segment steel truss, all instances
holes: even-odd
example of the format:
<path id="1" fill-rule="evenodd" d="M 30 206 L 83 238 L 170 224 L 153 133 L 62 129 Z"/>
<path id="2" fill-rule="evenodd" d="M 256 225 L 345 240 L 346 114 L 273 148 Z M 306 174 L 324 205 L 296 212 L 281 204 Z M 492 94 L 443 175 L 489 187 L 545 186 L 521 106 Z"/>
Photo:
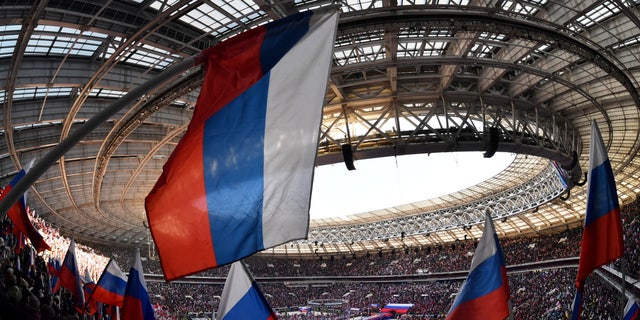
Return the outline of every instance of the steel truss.
<path id="1" fill-rule="evenodd" d="M 328 121 L 325 114 L 319 147 L 318 164 L 336 163 L 343 160 L 342 145 L 346 144 L 350 145 L 355 159 L 360 159 L 421 153 L 464 151 L 485 151 L 485 155 L 495 151 L 534 155 L 550 159 L 562 164 L 565 169 L 572 169 L 570 185 L 580 179 L 581 171 L 575 158 L 581 148 L 579 137 L 571 123 L 540 106 L 529 106 L 525 108 L 512 102 L 510 109 L 483 101 L 471 101 L 463 102 L 443 98 L 441 102 L 429 103 L 396 103 L 385 106 L 349 110 L 345 108 L 340 113 L 333 116 L 333 121 Z"/>
<path id="2" fill-rule="evenodd" d="M 416 235 L 421 235 L 473 226 L 483 222 L 485 213 L 488 209 L 494 219 L 504 219 L 534 208 L 554 199 L 567 191 L 567 186 L 555 166 L 551 163 L 540 173 L 529 181 L 517 187 L 504 192 L 495 194 L 477 201 L 453 207 L 444 207 L 438 210 L 426 212 L 419 214 L 372 222 L 334 227 L 320 227 L 310 229 L 308 240 L 296 241 L 300 245 L 315 243 L 329 244 L 336 243 L 347 243 L 405 237 Z"/>

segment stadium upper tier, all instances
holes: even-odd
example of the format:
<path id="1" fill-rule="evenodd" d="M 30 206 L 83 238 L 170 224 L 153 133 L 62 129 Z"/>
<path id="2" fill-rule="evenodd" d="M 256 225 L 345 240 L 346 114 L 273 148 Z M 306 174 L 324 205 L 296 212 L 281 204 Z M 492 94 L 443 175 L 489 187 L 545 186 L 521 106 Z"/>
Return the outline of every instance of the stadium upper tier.
<path id="1" fill-rule="evenodd" d="M 640 1 L 606 0 L 549 1 L 545 0 L 494 1 L 452 0 L 404 1 L 391 0 L 295 1 L 116 0 L 103 2 L 75 0 L 1 1 L 0 64 L 2 115 L 0 130 L 0 181 L 4 186 L 29 160 L 42 158 L 94 116 L 163 71 L 217 43 L 252 28 L 296 12 L 337 4 L 341 10 L 319 138 L 317 165 L 340 163 L 351 156 L 356 159 L 438 152 L 483 151 L 488 158 L 497 151 L 517 154 L 511 165 L 497 175 L 474 186 L 437 198 L 343 217 L 312 220 L 308 239 L 293 242 L 265 251 L 274 254 L 298 254 L 368 252 L 481 237 L 484 212 L 490 210 L 499 235 L 537 233 L 581 225 L 586 203 L 585 169 L 588 165 L 590 121 L 597 121 L 611 161 L 621 204 L 634 200 L 639 192 L 640 162 L 635 158 L 639 148 Z M 192 115 L 203 77 L 202 67 L 194 67 L 158 83 L 76 143 L 31 186 L 27 202 L 45 220 L 61 230 L 62 234 L 79 242 L 143 247 L 153 242 L 146 224 L 144 200 L 162 171 L 162 167 L 184 133 Z"/>

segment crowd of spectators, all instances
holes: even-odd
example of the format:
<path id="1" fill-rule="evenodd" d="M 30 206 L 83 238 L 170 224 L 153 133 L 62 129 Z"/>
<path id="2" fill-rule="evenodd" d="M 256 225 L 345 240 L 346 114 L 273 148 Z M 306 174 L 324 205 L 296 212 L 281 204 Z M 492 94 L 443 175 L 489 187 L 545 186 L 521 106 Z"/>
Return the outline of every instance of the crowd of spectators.
<path id="1" fill-rule="evenodd" d="M 31 221 L 35 228 L 39 230 L 45 241 L 51 248 L 51 250 L 47 250 L 42 253 L 41 258 L 45 261 L 49 261 L 49 259 L 57 259 L 59 262 L 63 260 L 69 246 L 71 240 L 61 235 L 57 229 L 50 226 L 33 211 L 29 210 L 28 213 Z M 87 271 L 91 278 L 95 280 L 100 276 L 104 268 L 108 262 L 109 258 L 93 248 L 76 242 L 75 248 L 76 259 L 81 272 Z"/>
<path id="2" fill-rule="evenodd" d="M 6 219 L 2 224 L 2 235 L 0 242 L 0 319 L 4 320 L 23 319 L 27 320 L 72 319 L 78 314 L 74 309 L 69 295 L 62 292 L 58 295 L 53 295 L 49 283 L 49 278 L 45 261 L 41 255 L 35 255 L 33 249 L 29 246 L 22 247 L 19 251 L 15 248 L 21 248 L 17 238 L 10 233 L 10 224 Z"/>
<path id="3" fill-rule="evenodd" d="M 627 205 L 623 206 L 622 214 L 625 251 L 623 258 L 618 260 L 614 264 L 617 270 L 623 270 L 634 279 L 640 279 L 640 201 L 637 200 Z"/>
<path id="4" fill-rule="evenodd" d="M 67 252 L 71 240 L 60 235 L 58 230 L 50 226 L 33 211 L 27 210 L 31 222 L 40 233 L 51 249 L 37 253 L 33 247 L 29 245 L 23 237 L 16 237 L 12 231 L 12 222 L 7 218 L 1 221 L 0 238 L 0 320 L 11 319 L 74 319 L 80 316 L 73 304 L 71 294 L 63 289 L 55 294 L 51 285 L 48 267 L 49 262 L 55 260 L 62 262 Z M 76 243 L 75 256 L 78 267 L 83 277 L 87 276 L 95 282 L 101 274 L 109 259 L 91 247 Z"/>
<path id="5" fill-rule="evenodd" d="M 451 244 L 431 246 L 420 248 L 408 248 L 391 251 L 356 255 L 348 254 L 334 255 L 330 254 L 311 257 L 274 257 L 266 255 L 255 255 L 246 259 L 254 275 L 258 277 L 298 277 L 321 276 L 348 276 L 362 274 L 389 275 L 422 274 L 468 270 L 477 242 L 469 240 L 456 242 Z M 575 257 L 579 255 L 581 231 L 578 227 L 551 234 L 544 234 L 534 237 L 528 237 L 501 239 L 502 248 L 506 248 L 505 259 L 508 265 L 544 261 L 550 258 L 557 259 Z M 143 262 L 146 273 L 162 274 L 159 260 L 151 258 Z M 228 269 L 222 268 L 208 270 L 199 274 L 201 276 L 225 277 Z M 112 252 L 113 248 L 104 248 Z M 128 256 L 120 253 L 119 256 Z"/>
<path id="6" fill-rule="evenodd" d="M 342 317 L 368 315 L 388 303 L 414 303 L 409 319 L 440 319 L 444 317 L 462 283 L 462 278 L 449 279 L 445 276 L 435 280 L 429 278 L 407 281 L 373 281 L 366 279 L 343 281 L 318 281 L 312 284 L 275 282 L 261 283 L 261 287 L 272 307 L 280 312 L 283 318 L 299 319 L 301 315 L 295 315 L 299 307 L 308 306 L 310 301 L 342 301 L 331 309 Z M 257 279 L 271 277 L 320 278 L 324 276 L 340 277 L 448 274 L 454 271 L 468 271 L 477 243 L 474 239 L 435 246 L 399 248 L 392 251 L 353 255 L 329 255 L 310 257 L 277 257 L 259 253 L 244 260 Z M 567 319 L 575 292 L 574 284 L 577 270 L 573 266 L 537 270 L 534 263 L 579 256 L 582 231 L 579 227 L 562 231 L 534 236 L 499 239 L 508 265 L 534 264 L 528 271 L 508 274 L 514 319 Z M 31 212 L 29 216 L 52 249 L 37 254 L 29 245 L 17 252 L 19 240 L 10 232 L 11 226 L 9 220 L 3 220 L 0 241 L 0 320 L 13 319 L 80 319 L 84 317 L 73 308 L 69 293 L 63 289 L 54 295 L 49 285 L 47 262 L 53 259 L 63 260 L 70 241 L 60 235 L 58 231 Z M 222 267 L 197 274 L 217 280 L 210 283 L 184 283 L 147 280 L 147 288 L 158 319 L 186 319 L 190 317 L 211 316 L 212 311 L 217 309 L 228 267 Z M 623 302 L 615 288 L 598 276 L 592 276 L 587 279 L 584 308 L 585 318 L 619 318 Z M 86 246 L 76 243 L 76 255 L 79 267 L 96 281 L 110 258 L 114 258 L 124 272 L 132 265 L 133 251 L 129 248 Z M 639 256 L 640 234 L 640 207 L 637 201 L 623 207 L 623 224 L 625 239 L 625 257 L 612 265 L 617 269 L 625 271 L 628 278 L 637 279 L 640 274 Z M 142 247 L 144 273 L 150 275 L 161 275 L 161 268 L 154 252 Z"/>

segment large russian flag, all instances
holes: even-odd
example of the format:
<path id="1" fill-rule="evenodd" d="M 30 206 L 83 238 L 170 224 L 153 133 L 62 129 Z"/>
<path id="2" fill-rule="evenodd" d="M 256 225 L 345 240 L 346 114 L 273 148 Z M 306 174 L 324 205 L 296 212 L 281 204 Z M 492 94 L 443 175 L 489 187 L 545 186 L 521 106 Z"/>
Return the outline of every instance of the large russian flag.
<path id="1" fill-rule="evenodd" d="M 230 270 L 223 289 L 217 314 L 216 319 L 223 320 L 239 320 L 243 319 L 262 320 L 276 320 L 277 318 L 257 284 L 253 279 L 242 261 L 237 261 L 231 265 Z"/>
<path id="2" fill-rule="evenodd" d="M 170 280 L 233 262 L 261 250 L 293 240 L 307 237 L 312 180 L 323 105 L 337 23 L 338 13 L 334 11 L 321 15 L 310 11 L 289 16 L 241 34 L 204 51 L 202 57 L 207 70 L 195 111 L 187 131 L 167 161 L 160 176 L 145 202 L 150 229 L 159 252 L 165 279 Z"/>
<path id="3" fill-rule="evenodd" d="M 584 284 L 586 277 L 592 273 L 596 268 L 609 263 L 622 256 L 624 248 L 620 210 L 613 172 L 604 145 L 600 132 L 595 121 L 591 122 L 591 136 L 589 156 L 589 171 L 587 191 L 586 212 L 576 283 L 577 291 L 573 306 L 572 319 L 580 319 L 580 313 L 582 306 Z"/>
<path id="4" fill-rule="evenodd" d="M 44 240 L 42 236 L 32 224 L 28 217 L 25 197 L 23 194 L 13 206 L 9 208 L 7 215 L 13 223 L 16 230 L 27 236 L 38 253 L 39 252 L 52 249 Z M 0 194 L 0 202 L 9 192 L 25 175 L 32 162 L 31 161 L 28 165 L 21 169 L 5 188 L 4 188 Z"/>
<path id="5" fill-rule="evenodd" d="M 78 268 L 75 250 L 75 244 L 74 240 L 71 240 L 59 272 L 59 279 L 60 285 L 71 292 L 73 299 L 74 307 L 79 310 L 83 310 L 85 300 L 84 293 Z"/>
<path id="6" fill-rule="evenodd" d="M 122 307 L 120 311 L 120 315 L 122 319 L 149 320 L 155 319 L 153 308 L 150 301 L 144 277 L 139 251 L 137 248 L 133 265 L 130 269 L 127 283 L 125 291 L 125 295 Z"/>
<path id="7" fill-rule="evenodd" d="M 509 289 L 504 258 L 490 215 L 487 212 L 483 233 L 473 257 L 470 272 L 458 293 L 447 315 L 446 319 L 484 320 L 497 319 L 503 320 L 510 315 L 509 304 Z"/>
<path id="8" fill-rule="evenodd" d="M 623 241 L 621 221 L 617 192 L 612 169 L 598 128 L 594 120 L 591 126 L 591 141 L 589 157 L 589 175 L 587 191 L 586 210 L 585 222 L 582 241 L 578 271 L 577 282 L 582 282 L 592 271 L 601 266 L 609 263 L 623 255 Z"/>
<path id="9" fill-rule="evenodd" d="M 110 259 L 98 281 L 93 292 L 92 299 L 101 302 L 105 304 L 117 306 L 121 307 L 123 303 L 127 282 L 127 277 L 120 269 L 115 260 Z"/>

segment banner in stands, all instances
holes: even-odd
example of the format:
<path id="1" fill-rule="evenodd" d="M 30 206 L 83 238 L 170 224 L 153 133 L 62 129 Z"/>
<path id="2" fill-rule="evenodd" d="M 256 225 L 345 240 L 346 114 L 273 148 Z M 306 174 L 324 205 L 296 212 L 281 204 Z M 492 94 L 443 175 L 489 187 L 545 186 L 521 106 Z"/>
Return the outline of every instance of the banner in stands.
<path id="1" fill-rule="evenodd" d="M 392 303 L 385 305 L 381 310 L 381 312 L 394 312 L 400 314 L 406 314 L 414 305 L 415 304 L 407 303 Z"/>

